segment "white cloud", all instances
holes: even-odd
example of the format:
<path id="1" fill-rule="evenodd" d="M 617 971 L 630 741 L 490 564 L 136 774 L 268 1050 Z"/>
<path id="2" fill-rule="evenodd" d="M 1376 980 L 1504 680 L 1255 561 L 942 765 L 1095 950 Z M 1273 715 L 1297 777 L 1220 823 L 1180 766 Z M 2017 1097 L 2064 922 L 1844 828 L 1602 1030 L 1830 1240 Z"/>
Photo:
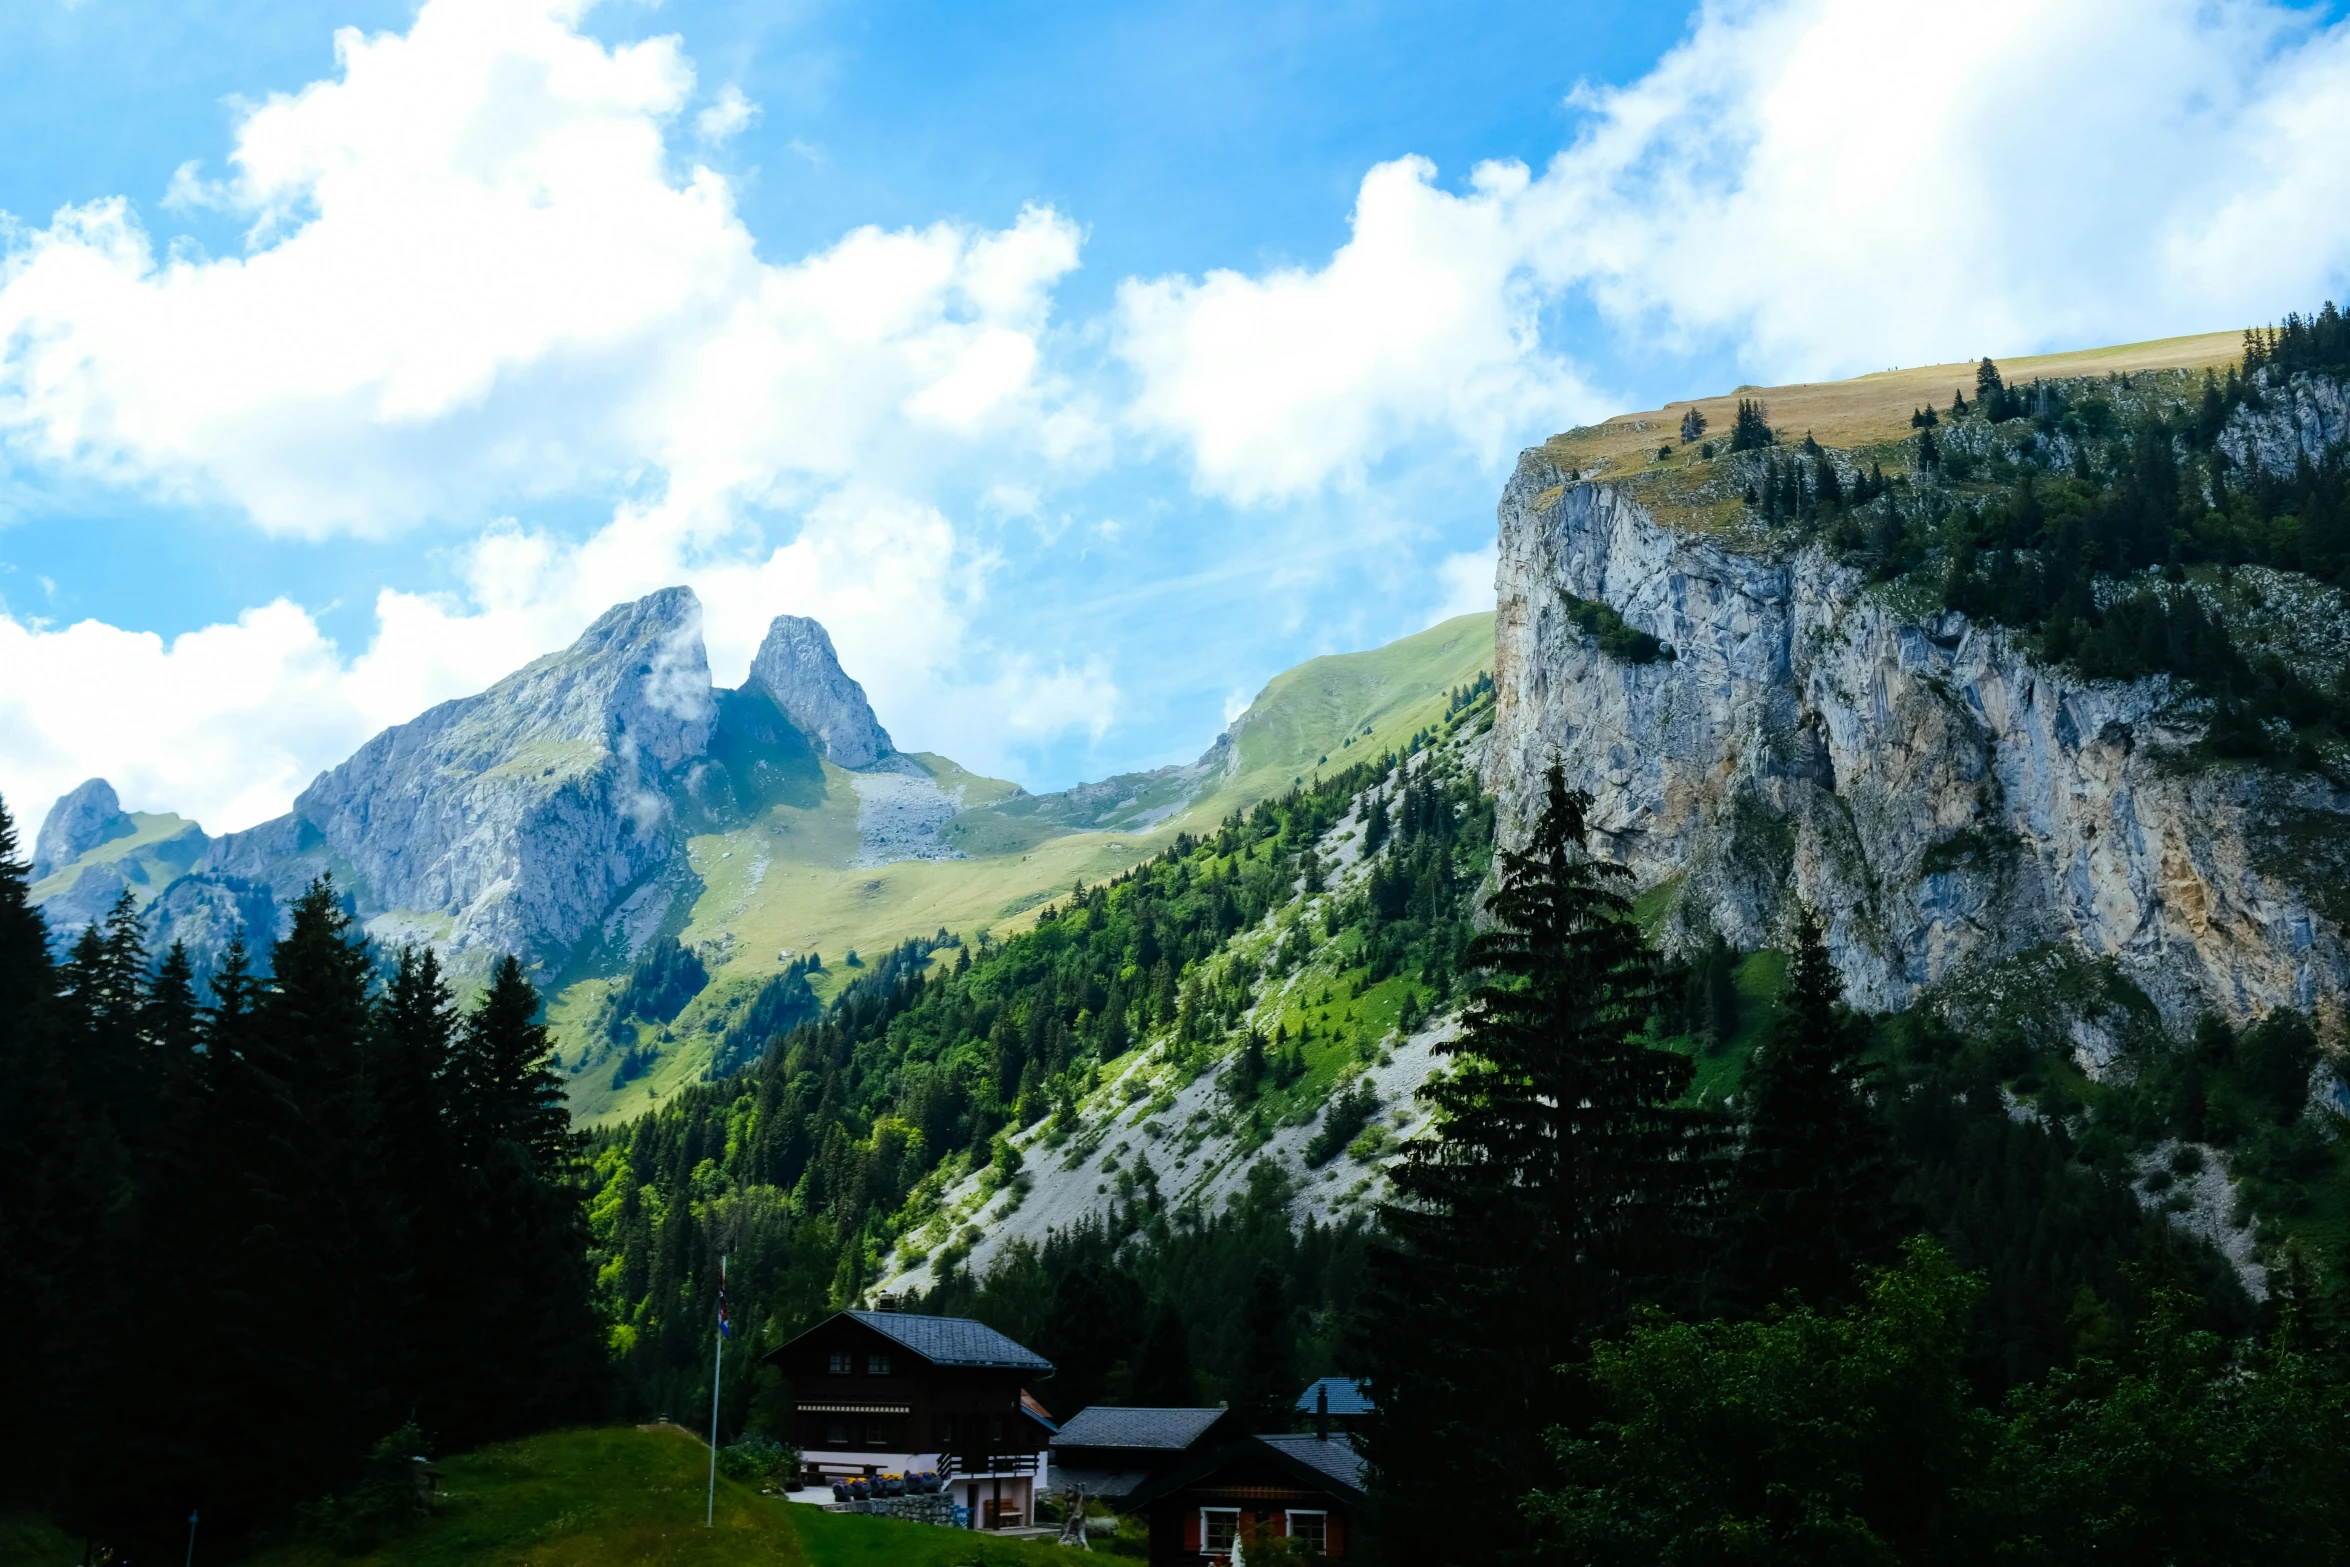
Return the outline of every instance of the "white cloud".
<path id="1" fill-rule="evenodd" d="M 55 628 L 1 613 L 0 794 L 30 833 L 57 796 L 89 776 L 107 776 L 132 809 L 179 810 L 219 833 L 278 815 L 317 772 L 341 760 L 369 735 L 450 697 L 471 693 L 575 636 L 602 610 L 662 584 L 685 582 L 700 596 L 713 679 L 739 684 L 773 615 L 796 612 L 820 618 L 901 745 L 940 750 L 979 770 L 1012 771 L 1023 748 L 1076 729 L 1099 737 L 1119 708 L 1118 687 L 1099 661 L 1074 668 L 974 644 L 970 616 L 985 595 L 985 572 L 937 509 L 891 496 L 841 492 L 818 504 L 793 542 L 772 550 L 704 550 L 655 511 L 628 509 L 580 546 L 508 524 L 482 535 L 465 552 L 462 595 L 378 594 L 374 638 L 355 657 L 337 646 L 304 610 L 284 600 L 172 641 L 91 622 Z"/>
<path id="2" fill-rule="evenodd" d="M 172 493 L 224 497 L 274 531 L 312 535 L 482 514 L 509 498 L 617 486 L 650 468 L 697 504 L 820 488 L 876 462 L 920 478 L 957 454 L 938 450 L 940 434 L 1065 456 L 1091 441 L 1037 374 L 1051 286 L 1077 262 L 1076 229 L 1044 208 L 995 233 L 944 223 L 919 231 L 858 230 L 829 251 L 786 266 L 761 262 L 725 179 L 702 166 L 674 170 L 668 128 L 693 94 L 693 74 L 673 37 L 609 49 L 573 28 L 581 0 L 427 0 L 408 34 L 337 34 L 341 75 L 251 108 L 238 125 L 228 179 L 207 184 L 187 165 L 173 177 L 169 205 L 231 207 L 251 222 L 246 256 L 165 259 L 122 199 L 69 206 L 0 263 L 0 429 L 24 458 Z M 707 111 L 740 128 L 752 108 L 731 88 Z"/>
<path id="3" fill-rule="evenodd" d="M 760 115 L 760 107 L 746 98 L 738 86 L 730 83 L 723 87 L 715 98 L 696 117 L 696 132 L 704 143 L 719 144 L 729 140 L 749 127 Z"/>
<path id="4" fill-rule="evenodd" d="M 1203 485 L 1244 502 L 1290 497 L 1335 477 L 1360 484 L 1367 464 L 1431 430 L 1494 456 L 1513 430 L 1585 395 L 1561 362 L 1542 348 L 1536 323 L 1541 300 L 1525 276 L 1512 221 L 1527 181 L 1522 167 L 1481 165 L 1464 197 L 1439 190 L 1426 160 L 1408 158 L 1374 168 L 1361 184 L 1350 241 L 1319 272 L 1285 269 L 1254 280 L 1232 272 L 1124 283 L 1118 299 L 1118 351 L 1141 376 L 1133 414 L 1141 424 L 1187 439 Z"/>
<path id="5" fill-rule="evenodd" d="M 116 785 L 128 809 L 202 811 L 207 826 L 244 826 L 278 813 L 327 758 L 352 749 L 368 733 L 345 694 L 348 674 L 308 613 L 282 600 L 171 641 L 90 621 L 51 631 L 0 616 L 0 665 L 11 672 L 0 688 L 0 783 L 26 843 L 54 798 L 89 776 L 105 776 Z"/>
<path id="6" fill-rule="evenodd" d="M 1538 177 L 1515 164 L 1481 164 L 1456 196 L 1412 157 L 1376 167 L 1363 180 L 1350 241 L 1321 269 L 1129 283 L 1119 300 L 1119 350 L 1141 379 L 1135 417 L 1188 447 L 1202 485 L 1245 502 L 1294 496 L 1334 481 L 1347 485 L 1416 434 L 1443 435 L 1487 459 L 1599 410 L 1539 328 L 1544 311 L 1585 299 L 1629 342 L 1733 354 L 1754 380 L 1773 380 L 2238 326 L 2314 304 L 2350 271 L 2350 167 L 2337 154 L 2350 127 L 2350 28 L 2275 4 L 2194 0 L 1976 0 L 1964 6 L 1861 0 L 1706 5 L 1684 43 L 1631 86 L 1579 93 L 1588 126 Z"/>
<path id="7" fill-rule="evenodd" d="M 407 34 L 337 34 L 338 76 L 250 109 L 238 124 L 226 179 L 179 167 L 166 206 L 237 212 L 251 225 L 243 257 L 164 256 L 122 199 L 68 207 L 0 260 L 0 433 L 20 461 L 178 496 L 225 499 L 279 534 L 384 533 L 425 522 L 473 528 L 517 499 L 561 493 L 632 496 L 584 541 L 500 523 L 461 550 L 461 589 L 443 596 L 384 591 L 364 650 L 338 648 L 300 608 L 282 601 L 174 641 L 91 623 L 60 629 L 0 613 L 0 788 L 28 823 L 82 776 L 109 775 L 134 806 L 184 809 L 217 831 L 263 819 L 368 734 L 562 645 L 608 605 L 677 581 L 697 588 L 719 679 L 737 681 L 774 613 L 818 614 L 901 737 L 920 743 L 927 713 L 976 709 L 951 693 L 979 689 L 1015 710 L 1010 723 L 954 731 L 973 765 L 996 764 L 1056 726 L 1096 731 L 1117 698 L 1103 671 L 1000 657 L 970 636 L 989 563 L 925 495 L 949 477 L 1004 468 L 1027 483 L 1098 460 L 1102 427 L 1089 398 L 1042 368 L 1053 284 L 1078 263 L 1077 228 L 1041 206 L 997 231 L 944 222 L 918 230 L 860 229 L 800 260 L 761 261 L 723 177 L 671 162 L 694 77 L 674 38 L 609 49 L 574 28 L 583 0 L 426 0 Z M 729 87 L 695 121 L 704 136 L 748 125 L 755 108 Z"/>
<path id="8" fill-rule="evenodd" d="M 1429 619 L 1431 625 L 1459 615 L 1493 610 L 1496 602 L 1497 545 L 1489 544 L 1480 549 L 1451 555 L 1438 564 L 1435 575 L 1441 596 Z"/>

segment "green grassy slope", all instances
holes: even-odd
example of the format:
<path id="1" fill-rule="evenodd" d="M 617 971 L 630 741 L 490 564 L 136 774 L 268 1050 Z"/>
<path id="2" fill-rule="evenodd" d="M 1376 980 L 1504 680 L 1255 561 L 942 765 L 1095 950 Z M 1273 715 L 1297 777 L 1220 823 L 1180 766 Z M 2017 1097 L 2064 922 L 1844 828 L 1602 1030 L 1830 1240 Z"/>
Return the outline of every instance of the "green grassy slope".
<path id="1" fill-rule="evenodd" d="M 823 953 L 828 966 L 815 988 L 826 995 L 855 974 L 841 962 L 850 949 L 873 952 L 934 931 L 1010 933 L 1073 882 L 1109 879 L 1157 852 L 1180 830 L 1205 831 L 1229 813 L 1290 788 L 1293 779 L 1406 744 L 1415 731 L 1439 722 L 1450 690 L 1492 666 L 1493 615 L 1466 615 L 1375 650 L 1320 658 L 1274 677 L 1236 726 L 1239 766 L 1188 807 L 1143 832 L 1068 829 L 1042 814 L 1008 814 L 993 807 L 1016 800 L 1015 785 L 969 773 L 942 756 L 913 756 L 944 790 L 962 789 L 967 812 L 945 834 L 968 858 L 858 866 L 858 798 L 853 775 L 811 757 L 788 789 L 766 790 L 751 821 L 692 836 L 688 854 L 702 887 L 677 935 L 705 954 L 712 982 L 656 1042 L 662 1058 L 643 1075 L 615 1089 L 611 1063 L 596 1055 L 572 1082 L 571 1106 L 584 1125 L 638 1115 L 704 1074 L 727 1004 L 781 969 L 783 951 Z M 555 995 L 548 1015 L 570 1059 L 614 977 L 575 978 Z"/>
<path id="2" fill-rule="evenodd" d="M 98 844 L 73 861 L 32 886 L 29 893 L 35 902 L 43 902 L 69 889 L 88 867 L 103 863 L 126 862 L 123 871 L 143 903 L 184 871 L 202 851 L 203 841 L 193 835 L 197 823 L 174 813 L 128 812 L 135 831 Z"/>
<path id="3" fill-rule="evenodd" d="M 534 1437 L 441 1461 L 443 1502 L 419 1529 L 360 1557 L 341 1557 L 319 1543 L 299 1540 L 253 1557 L 257 1567 L 321 1567 L 348 1562 L 366 1567 L 615 1567 L 621 1564 L 841 1567 L 886 1563 L 915 1567 L 1046 1561 L 1053 1547 L 883 1519 L 826 1514 L 720 1479 L 715 1527 L 704 1527 L 707 1447 L 675 1427 L 583 1429 Z"/>
<path id="4" fill-rule="evenodd" d="M 1233 728 L 1240 755 L 1235 777 L 1194 809 L 1211 808 L 1216 816 L 1278 793 L 1320 766 L 1340 766 L 1390 747 L 1401 749 L 1414 731 L 1439 722 L 1451 687 L 1466 684 L 1493 664 L 1494 615 L 1486 612 L 1456 617 L 1415 635 L 1367 652 L 1315 658 L 1272 679 Z"/>

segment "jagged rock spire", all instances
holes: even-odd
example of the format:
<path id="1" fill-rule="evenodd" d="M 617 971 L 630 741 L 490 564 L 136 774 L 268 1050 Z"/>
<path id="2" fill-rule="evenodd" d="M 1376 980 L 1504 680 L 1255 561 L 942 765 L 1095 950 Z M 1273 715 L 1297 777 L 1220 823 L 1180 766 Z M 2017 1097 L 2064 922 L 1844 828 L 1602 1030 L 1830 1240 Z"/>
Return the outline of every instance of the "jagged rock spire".
<path id="1" fill-rule="evenodd" d="M 878 722 L 860 684 L 843 671 L 829 635 L 820 623 L 807 617 L 784 615 L 776 617 L 751 667 L 750 678 L 765 687 L 792 722 L 820 746 L 827 758 L 843 768 L 865 768 L 894 751 L 891 739 Z"/>
<path id="2" fill-rule="evenodd" d="M 91 778 L 58 799 L 49 812 L 36 839 L 31 875 L 36 881 L 71 863 L 99 844 L 133 829 L 112 786 L 103 778 Z"/>

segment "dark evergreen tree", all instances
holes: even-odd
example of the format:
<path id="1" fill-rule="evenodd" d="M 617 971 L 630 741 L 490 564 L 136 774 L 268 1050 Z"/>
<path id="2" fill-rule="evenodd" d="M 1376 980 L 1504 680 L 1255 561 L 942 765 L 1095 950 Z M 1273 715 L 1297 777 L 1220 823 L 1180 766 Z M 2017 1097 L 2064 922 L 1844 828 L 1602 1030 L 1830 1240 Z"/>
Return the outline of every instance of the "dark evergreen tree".
<path id="1" fill-rule="evenodd" d="M 0 1493 L 37 1506 L 67 1505 L 77 1459 L 88 1456 L 81 1441 L 93 1388 L 84 1302 L 102 1283 L 107 1213 L 116 1175 L 108 1143 L 81 1108 L 63 1059 L 56 978 L 43 922 L 28 900 L 29 868 L 21 859 L 13 821 L 0 805 L 0 1387 L 6 1390 L 7 1419 L 0 1420 Z"/>
<path id="2" fill-rule="evenodd" d="M 1759 400 L 1739 399 L 1729 447 L 1734 452 L 1760 449 L 1772 445 L 1776 438 L 1767 421 L 1767 408 Z"/>
<path id="3" fill-rule="evenodd" d="M 1748 1123 L 1733 1182 L 1734 1229 L 1730 1268 L 1734 1289 L 1756 1305 L 1774 1303 L 1790 1291 L 1814 1306 L 1853 1295 L 1862 1264 L 1889 1262 L 1899 1235 L 1899 1210 L 1889 1199 L 1898 1175 L 1887 1130 L 1868 1102 L 1869 1078 L 1862 1061 L 1867 1029 L 1841 1006 L 1841 986 L 1814 914 L 1799 909 L 1787 984 L 1780 1012 L 1748 1068 L 1744 1093 Z"/>
<path id="4" fill-rule="evenodd" d="M 1977 404 L 1990 405 L 2002 399 L 2006 390 L 2001 375 L 1994 362 L 1989 356 L 1985 356 L 1978 365 L 1976 374 Z"/>
<path id="5" fill-rule="evenodd" d="M 1130 1274 L 1108 1263 L 1087 1260 L 1061 1276 L 1055 1288 L 1052 1306 L 1041 1335 L 1042 1352 L 1056 1365 L 1047 1395 L 1057 1418 L 1064 1419 L 1097 1402 L 1128 1402 L 1122 1382 L 1129 1380 L 1136 1350 L 1135 1331 L 1145 1309 L 1142 1293 Z"/>
<path id="6" fill-rule="evenodd" d="M 406 1413 L 385 1374 L 396 1359 L 407 1282 L 361 1053 L 372 1024 L 371 957 L 329 878 L 320 878 L 294 904 L 289 932 L 272 949 L 272 977 L 240 1025 L 216 1025 L 213 1037 L 232 1063 L 214 1153 L 237 1204 L 220 1317 L 224 1384 L 222 1446 L 237 1457 L 233 1478 L 248 1517 L 324 1493 L 352 1472 L 374 1442 Z"/>
<path id="7" fill-rule="evenodd" d="M 501 958 L 483 995 L 462 1024 L 451 1066 L 455 1104 L 453 1124 L 472 1242 L 455 1260 L 473 1302 L 460 1355 L 469 1368 L 465 1406 L 448 1412 L 451 1439 L 477 1441 L 582 1416 L 601 1406 L 605 1393 L 601 1336 L 588 1303 L 590 1286 L 580 1166 L 582 1139 L 570 1130 L 560 1077 L 551 1069 L 548 1033 L 538 1019 L 541 1000 L 514 957 Z"/>
<path id="8" fill-rule="evenodd" d="M 1689 1058 L 1648 1044 L 1645 1031 L 1658 1002 L 1659 976 L 1624 895 L 1630 873 L 1588 852 L 1585 795 L 1569 791 L 1556 764 L 1525 848 L 1500 854 L 1491 928 L 1470 943 L 1464 962 L 1493 976 L 1474 992 L 1454 1043 L 1455 1072 L 1431 1084 L 1441 1136 L 1414 1142 L 1392 1174 L 1397 1197 L 1381 1210 L 1393 1242 L 1374 1254 L 1375 1288 L 1358 1346 L 1378 1411 L 1368 1431 L 1387 1549 L 1400 1558 L 1434 1563 L 1521 1555 L 1526 1537 L 1515 1512 L 1484 1511 L 1474 1531 L 1461 1528 L 1461 1497 L 1523 1494 L 1533 1485 L 1544 1430 L 1583 1419 L 1574 1379 L 1558 1374 L 1639 1301 L 1666 1298 L 1689 1261 L 1713 1194 L 1718 1134 L 1711 1116 L 1678 1105 L 1693 1071 Z"/>
<path id="9" fill-rule="evenodd" d="M 1292 1310 L 1282 1272 L 1268 1264 L 1260 1264 L 1250 1281 L 1242 1313 L 1243 1347 L 1236 1407 L 1252 1432 L 1286 1432 L 1294 1428 L 1292 1408 L 1298 1390 Z"/>
<path id="10" fill-rule="evenodd" d="M 1189 1331 L 1179 1305 L 1171 1298 L 1163 1298 L 1154 1311 L 1138 1355 L 1130 1402 L 1137 1406 L 1170 1408 L 1195 1406 L 1200 1396 L 1191 1356 Z"/>

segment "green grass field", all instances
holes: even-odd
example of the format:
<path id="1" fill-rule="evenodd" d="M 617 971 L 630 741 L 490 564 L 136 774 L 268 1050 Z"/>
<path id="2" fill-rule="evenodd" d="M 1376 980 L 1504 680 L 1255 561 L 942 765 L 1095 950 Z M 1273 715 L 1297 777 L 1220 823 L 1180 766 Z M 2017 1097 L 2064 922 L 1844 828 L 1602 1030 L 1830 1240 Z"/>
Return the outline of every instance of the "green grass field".
<path id="1" fill-rule="evenodd" d="M 671 1024 L 671 1042 L 644 1075 L 614 1089 L 609 1064 L 593 1064 L 572 1082 L 571 1110 L 584 1126 L 640 1115 L 705 1074 L 715 1037 L 703 1028 L 731 994 L 756 985 L 783 967 L 782 951 L 822 953 L 829 968 L 816 987 L 824 996 L 855 974 L 841 961 L 851 948 L 868 954 L 943 928 L 967 936 L 1015 931 L 1076 881 L 1102 881 L 1161 851 L 1179 831 L 1205 832 L 1229 813 L 1291 788 L 1293 780 L 1405 746 L 1414 732 L 1439 724 L 1451 689 L 1469 683 L 1493 664 L 1493 616 L 1463 615 L 1378 649 L 1315 659 L 1274 677 L 1236 726 L 1239 762 L 1234 774 L 1149 832 L 1063 830 L 981 809 L 995 831 L 963 837 L 967 852 L 1001 841 L 1004 853 L 858 867 L 858 800 L 852 775 L 828 763 L 747 825 L 691 838 L 688 853 L 703 887 L 679 935 L 687 944 L 721 952 L 704 995 Z M 548 1018 L 567 1047 L 594 1012 L 610 979 L 576 979 L 553 998 Z M 967 807 L 984 807 L 1010 794 L 1013 785 L 969 773 L 942 756 L 915 756 L 943 789 L 962 789 Z"/>
<path id="2" fill-rule="evenodd" d="M 715 1527 L 704 1527 L 707 1448 L 676 1428 L 618 1428 L 560 1431 L 441 1461 L 443 1499 L 429 1521 L 363 1557 L 344 1557 L 311 1540 L 280 1545 L 248 1559 L 259 1567 L 591 1567 L 789 1564 L 793 1567 L 1007 1567 L 1063 1559 L 1057 1546 L 876 1518 L 832 1514 L 770 1497 L 720 1478 Z"/>

